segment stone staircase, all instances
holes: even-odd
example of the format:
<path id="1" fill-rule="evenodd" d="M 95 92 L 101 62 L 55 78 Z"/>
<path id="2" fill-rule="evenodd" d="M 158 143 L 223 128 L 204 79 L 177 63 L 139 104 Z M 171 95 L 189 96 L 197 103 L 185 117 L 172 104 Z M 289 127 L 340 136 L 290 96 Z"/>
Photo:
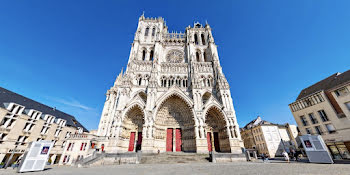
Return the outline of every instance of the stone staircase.
<path id="1" fill-rule="evenodd" d="M 125 153 L 95 153 L 83 159 L 76 162 L 75 163 L 76 166 L 81 167 L 86 167 L 100 165 L 106 165 L 125 164 L 138 164 L 140 159 L 141 159 L 141 153 L 129 152 Z"/>
<path id="2" fill-rule="evenodd" d="M 167 164 L 186 163 L 208 163 L 209 161 L 209 155 L 207 154 L 187 153 L 181 152 L 166 152 L 168 153 L 152 154 L 142 154 L 141 162 L 139 163 L 144 164 Z"/>

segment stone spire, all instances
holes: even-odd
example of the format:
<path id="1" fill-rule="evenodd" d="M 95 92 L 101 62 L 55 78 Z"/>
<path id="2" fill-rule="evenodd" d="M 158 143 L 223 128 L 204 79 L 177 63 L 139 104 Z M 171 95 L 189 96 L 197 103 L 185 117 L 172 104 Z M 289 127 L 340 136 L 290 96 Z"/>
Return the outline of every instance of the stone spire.
<path id="1" fill-rule="evenodd" d="M 119 85 L 120 86 L 122 82 L 123 72 L 123 67 L 121 71 L 119 74 L 116 79 L 115 84 L 114 82 L 114 87 L 118 86 Z"/>
<path id="2" fill-rule="evenodd" d="M 140 20 L 144 20 L 145 19 L 144 12 L 144 10 L 142 14 L 139 19 Z"/>

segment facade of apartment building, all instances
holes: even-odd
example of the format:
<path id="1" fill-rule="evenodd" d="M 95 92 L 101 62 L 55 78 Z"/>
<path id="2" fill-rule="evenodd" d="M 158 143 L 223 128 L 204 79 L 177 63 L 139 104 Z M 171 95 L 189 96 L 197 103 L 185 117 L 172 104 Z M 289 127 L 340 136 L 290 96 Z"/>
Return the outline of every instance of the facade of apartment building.
<path id="1" fill-rule="evenodd" d="M 257 117 L 257 118 L 246 125 L 245 127 L 241 128 L 241 135 L 244 145 L 246 149 L 253 149 L 257 150 L 258 154 L 263 154 L 267 155 L 272 158 L 276 156 L 282 156 L 282 152 L 284 151 L 290 152 L 293 148 L 295 151 L 297 147 L 296 138 L 298 135 L 297 126 L 288 124 L 283 125 L 275 124 L 262 120 L 261 117 Z"/>
<path id="2" fill-rule="evenodd" d="M 63 151 L 63 149 L 66 143 L 66 139 L 70 137 L 70 135 L 77 133 L 82 133 L 87 130 L 72 116 L 56 109 L 45 105 L 0 87 L 0 163 L 4 164 L 9 161 L 12 163 L 16 161 L 26 150 L 29 142 L 43 140 L 53 141 L 55 146 L 51 149 L 49 161 L 53 164 L 58 163 Z"/>
<path id="3" fill-rule="evenodd" d="M 316 134 L 321 135 L 328 147 L 334 159 L 350 159 L 350 99 L 350 70 L 343 73 L 337 73 L 332 75 L 325 79 L 320 81 L 313 85 L 302 90 L 297 98 L 295 102 L 291 103 L 289 106 L 296 121 L 302 135 L 309 134 Z"/>

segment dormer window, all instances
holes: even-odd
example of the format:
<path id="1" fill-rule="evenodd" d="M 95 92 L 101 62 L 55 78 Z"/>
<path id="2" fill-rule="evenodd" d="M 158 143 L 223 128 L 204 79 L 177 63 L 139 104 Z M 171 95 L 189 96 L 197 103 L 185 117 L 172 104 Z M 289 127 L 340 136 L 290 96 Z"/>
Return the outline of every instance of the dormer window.
<path id="1" fill-rule="evenodd" d="M 10 103 L 7 108 L 7 110 L 13 114 L 19 115 L 22 114 L 23 111 L 25 107 L 15 103 Z"/>
<path id="2" fill-rule="evenodd" d="M 46 123 L 51 124 L 54 122 L 55 117 L 53 116 L 48 115 L 46 122 Z"/>
<path id="3" fill-rule="evenodd" d="M 66 124 L 66 120 L 62 119 L 58 119 L 56 123 L 57 123 L 59 127 L 64 127 Z"/>
<path id="4" fill-rule="evenodd" d="M 338 96 L 336 97 L 343 96 L 349 93 L 349 90 L 345 87 L 338 89 L 333 92 Z"/>
<path id="5" fill-rule="evenodd" d="M 42 114 L 41 112 L 31 109 L 30 111 L 29 109 L 28 115 L 31 119 L 36 120 L 40 119 L 40 118 Z"/>
<path id="6" fill-rule="evenodd" d="M 83 133 L 83 128 L 79 127 L 78 128 L 78 133 L 81 134 Z"/>

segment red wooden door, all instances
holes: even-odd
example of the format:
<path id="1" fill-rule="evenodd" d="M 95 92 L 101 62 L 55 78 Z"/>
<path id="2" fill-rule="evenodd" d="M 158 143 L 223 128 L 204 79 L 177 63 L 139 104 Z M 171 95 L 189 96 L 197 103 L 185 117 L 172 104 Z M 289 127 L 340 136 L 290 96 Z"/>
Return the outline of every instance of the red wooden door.
<path id="1" fill-rule="evenodd" d="M 138 138 L 136 146 L 136 151 L 141 150 L 142 140 L 142 132 L 138 132 Z"/>
<path id="2" fill-rule="evenodd" d="M 212 151 L 212 143 L 211 134 L 209 131 L 207 134 L 207 141 L 208 147 L 208 151 Z"/>
<path id="3" fill-rule="evenodd" d="M 219 139 L 219 137 L 218 132 L 214 132 L 213 135 L 214 133 L 214 144 L 215 150 L 216 152 L 220 152 Z"/>
<path id="4" fill-rule="evenodd" d="M 166 147 L 166 151 L 171 152 L 173 151 L 173 130 L 172 128 L 168 128 L 167 131 Z"/>
<path id="5" fill-rule="evenodd" d="M 178 152 L 182 151 L 181 147 L 182 143 L 182 137 L 181 133 L 182 135 L 181 130 L 182 129 L 178 128 L 177 127 L 175 135 L 176 139 L 176 151 Z"/>
<path id="6" fill-rule="evenodd" d="M 135 132 L 131 132 L 130 135 L 129 146 L 128 151 L 134 151 L 134 146 L 135 136 Z"/>

